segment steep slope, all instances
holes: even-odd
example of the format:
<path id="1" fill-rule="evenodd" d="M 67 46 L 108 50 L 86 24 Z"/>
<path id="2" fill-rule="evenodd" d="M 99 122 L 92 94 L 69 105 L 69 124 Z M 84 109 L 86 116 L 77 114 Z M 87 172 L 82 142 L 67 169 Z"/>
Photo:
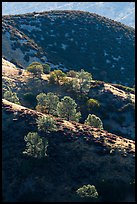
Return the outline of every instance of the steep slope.
<path id="1" fill-rule="evenodd" d="M 91 87 L 88 95 L 86 99 L 79 98 L 78 100 L 77 94 L 70 91 L 65 88 L 65 85 L 49 84 L 48 77 L 50 75 L 43 74 L 41 79 L 34 78 L 34 77 L 24 69 L 21 75 L 18 74 L 20 69 L 17 69 L 14 65 L 3 59 L 2 62 L 2 71 L 3 77 L 2 75 L 3 87 L 3 93 L 9 88 L 14 92 L 16 92 L 19 98 L 22 105 L 35 109 L 36 105 L 36 96 L 42 92 L 46 93 L 51 92 L 58 94 L 59 98 L 63 98 L 64 96 L 68 95 L 74 99 L 80 108 L 82 115 L 81 122 L 83 123 L 87 117 L 89 113 L 98 115 L 101 119 L 103 121 L 104 129 L 115 134 L 120 135 L 124 137 L 134 139 L 135 137 L 135 94 L 133 89 L 128 89 L 125 87 L 119 86 L 115 84 L 109 84 L 102 81 L 98 81 L 92 80 Z M 88 112 L 87 102 L 89 98 L 93 98 L 99 101 L 100 106 L 98 110 L 94 111 L 94 107 Z M 34 99 L 29 104 L 24 98 L 26 93 L 31 93 Z"/>
<path id="2" fill-rule="evenodd" d="M 60 202 L 64 201 L 68 202 L 77 201 L 85 201 L 76 197 L 76 190 L 85 184 L 94 184 L 99 192 L 99 201 L 134 201 L 134 189 L 135 163 L 134 158 L 135 146 L 135 142 L 107 132 L 99 129 L 83 125 L 79 123 L 65 121 L 59 118 L 55 118 L 58 127 L 58 131 L 47 134 L 44 133 L 43 136 L 48 139 L 49 144 L 47 154 L 49 156 L 44 159 L 40 160 L 27 157 L 22 154 L 25 147 L 24 136 L 31 131 L 37 131 L 36 124 L 36 119 L 43 114 L 4 100 L 2 101 L 3 113 L 3 138 L 2 143 L 3 159 L 3 200 L 12 202 L 21 201 L 41 201 Z"/>
<path id="3" fill-rule="evenodd" d="M 107 82 L 119 83 L 130 86 L 134 85 L 134 36 L 135 32 L 133 28 L 126 26 L 122 24 L 98 15 L 87 12 L 77 11 L 49 11 L 51 12 L 33 13 L 10 16 L 3 16 L 2 20 L 3 24 L 3 54 L 7 59 L 11 61 L 11 56 L 14 60 L 16 59 L 21 66 L 26 67 L 32 60 L 36 61 L 38 58 L 45 63 L 47 61 L 56 64 L 63 64 L 63 66 L 69 69 L 73 69 L 78 70 L 82 67 L 93 74 L 94 78 L 109 81 Z M 23 33 L 27 38 L 29 44 L 35 43 L 37 46 L 37 53 L 29 45 L 29 53 L 26 46 L 25 36 L 21 40 L 17 33 L 19 32 Z M 16 53 L 18 50 L 18 60 L 16 57 Z M 5 46 L 7 41 L 10 46 Z M 8 53 L 12 53 L 12 55 L 8 54 Z"/>

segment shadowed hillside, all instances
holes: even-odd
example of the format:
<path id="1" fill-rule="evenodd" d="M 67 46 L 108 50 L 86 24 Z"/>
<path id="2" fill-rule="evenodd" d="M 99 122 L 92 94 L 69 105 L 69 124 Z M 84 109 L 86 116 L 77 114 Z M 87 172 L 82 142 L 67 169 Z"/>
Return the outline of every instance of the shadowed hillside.
<path id="1" fill-rule="evenodd" d="M 94 75 L 95 79 L 99 79 L 114 83 L 119 83 L 124 85 L 133 86 L 134 84 L 134 35 L 135 33 L 133 28 L 126 26 L 122 24 L 98 15 L 87 12 L 77 11 L 51 11 L 49 12 L 24 14 L 20 15 L 3 16 L 2 20 L 3 26 L 3 55 L 10 61 L 14 60 L 14 62 L 24 68 L 33 61 L 49 62 L 60 67 L 62 66 L 65 68 L 78 70 L 83 67 Z"/>
<path id="2" fill-rule="evenodd" d="M 12 103 L 5 100 L 2 103 L 3 111 L 3 142 L 2 146 L 3 150 L 3 196 L 5 201 L 67 201 L 72 201 L 79 200 L 76 195 L 76 190 L 84 184 L 94 184 L 98 190 L 101 201 L 124 201 L 125 199 L 129 199 L 133 201 L 134 189 L 134 161 L 135 143 L 131 140 L 126 139 L 96 128 L 91 127 L 74 122 L 69 122 L 56 117 L 56 120 L 58 128 L 56 132 L 52 132 L 48 134 L 42 134 L 49 142 L 47 153 L 48 157 L 44 159 L 35 159 L 24 156 L 22 153 L 25 147 L 24 136 L 30 131 L 36 131 L 36 118 L 43 114 Z M 120 195 L 117 197 L 117 193 Z"/>

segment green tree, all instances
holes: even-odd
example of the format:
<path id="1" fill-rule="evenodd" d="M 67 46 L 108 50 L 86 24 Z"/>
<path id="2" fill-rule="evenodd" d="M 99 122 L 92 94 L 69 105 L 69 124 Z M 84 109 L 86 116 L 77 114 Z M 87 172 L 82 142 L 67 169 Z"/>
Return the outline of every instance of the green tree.
<path id="1" fill-rule="evenodd" d="M 27 134 L 28 135 L 24 137 L 25 142 L 27 142 L 25 152 L 24 150 L 23 154 L 27 154 L 29 156 L 36 157 L 34 158 L 39 158 L 46 157 L 47 155 L 48 140 L 44 139 L 46 138 L 41 138 L 38 134 L 37 132 L 30 132 Z"/>
<path id="2" fill-rule="evenodd" d="M 37 101 L 38 105 L 45 106 L 46 100 L 46 94 L 44 93 L 40 93 L 40 94 L 36 96 Z"/>
<path id="3" fill-rule="evenodd" d="M 86 119 L 84 124 L 95 127 L 96 128 L 104 129 L 103 128 L 103 124 L 100 118 L 93 114 L 91 115 L 90 113 L 87 118 L 88 119 Z"/>
<path id="4" fill-rule="evenodd" d="M 90 84 L 92 80 L 92 76 L 91 73 L 87 72 L 82 69 L 81 70 L 81 71 L 77 73 L 78 83 L 79 81 L 80 87 L 80 92 L 85 94 L 89 92 L 90 88 Z"/>
<path id="5" fill-rule="evenodd" d="M 94 185 L 87 184 L 89 185 L 82 185 L 84 186 L 80 188 L 76 191 L 77 195 L 83 198 L 98 198 L 98 193 Z"/>
<path id="6" fill-rule="evenodd" d="M 48 94 L 42 93 L 39 94 L 39 96 L 38 94 L 36 98 L 38 102 L 38 107 L 40 108 L 41 106 L 41 111 L 44 107 L 44 110 L 47 110 L 47 113 L 54 115 L 58 114 L 56 113 L 57 107 L 58 101 L 59 103 L 59 98 L 56 94 L 49 92 Z"/>
<path id="7" fill-rule="evenodd" d="M 26 70 L 34 74 L 35 76 L 40 77 L 41 77 L 41 74 L 43 74 L 43 67 L 41 63 L 37 62 L 35 62 L 31 63 L 26 69 L 28 69 Z"/>
<path id="8" fill-rule="evenodd" d="M 37 103 L 36 110 L 43 113 L 47 113 L 48 111 L 46 105 L 46 94 L 44 93 L 40 93 L 40 94 L 36 96 Z"/>
<path id="9" fill-rule="evenodd" d="M 43 71 L 45 74 L 49 74 L 51 69 L 50 65 L 47 64 L 43 64 Z"/>
<path id="10" fill-rule="evenodd" d="M 38 128 L 39 131 L 42 131 L 48 133 L 52 131 L 56 131 L 57 130 L 56 121 L 50 116 L 41 116 L 43 117 L 39 117 L 36 121 Z"/>
<path id="11" fill-rule="evenodd" d="M 70 97 L 69 96 L 65 96 L 62 100 L 61 98 L 61 102 L 58 103 L 57 108 L 57 112 L 58 116 L 63 118 L 67 120 L 77 121 L 78 122 L 81 116 L 81 113 L 76 111 L 77 106 L 76 102 Z"/>
<path id="12" fill-rule="evenodd" d="M 87 72 L 82 69 L 80 70 L 82 71 L 78 72 L 77 71 L 76 78 L 72 79 L 72 87 L 74 91 L 79 92 L 82 94 L 87 94 L 89 92 L 91 84 L 92 79 L 92 75 L 91 74 Z"/>
<path id="13" fill-rule="evenodd" d="M 5 92 L 3 96 L 5 98 L 3 99 L 9 100 L 9 101 L 20 105 L 19 98 L 18 98 L 16 93 L 11 91 L 12 90 L 9 90 Z"/>

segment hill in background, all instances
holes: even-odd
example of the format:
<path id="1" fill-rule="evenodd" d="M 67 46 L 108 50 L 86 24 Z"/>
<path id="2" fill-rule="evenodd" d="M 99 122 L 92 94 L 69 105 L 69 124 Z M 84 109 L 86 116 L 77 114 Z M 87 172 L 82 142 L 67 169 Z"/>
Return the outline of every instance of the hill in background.
<path id="1" fill-rule="evenodd" d="M 134 86 L 134 38 L 135 30 L 120 23 L 95 14 L 79 11 L 49 11 L 51 12 L 33 13 L 9 16 L 3 16 L 2 20 L 3 26 L 3 31 L 2 50 L 3 56 L 24 68 L 33 61 L 48 62 L 53 63 L 53 68 L 60 67 L 66 69 L 71 69 L 78 70 L 82 68 L 92 73 L 95 79 L 103 80 L 114 83 L 118 83 L 129 86 Z"/>

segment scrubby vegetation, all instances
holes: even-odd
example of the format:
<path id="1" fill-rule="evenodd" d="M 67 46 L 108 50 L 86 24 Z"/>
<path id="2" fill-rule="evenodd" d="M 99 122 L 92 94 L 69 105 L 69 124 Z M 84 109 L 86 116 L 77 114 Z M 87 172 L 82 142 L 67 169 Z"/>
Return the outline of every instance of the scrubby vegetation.
<path id="1" fill-rule="evenodd" d="M 118 89 L 114 89 L 113 85 L 107 84 L 104 82 L 93 80 L 92 75 L 83 70 L 79 71 L 70 71 L 66 73 L 60 70 L 55 70 L 37 75 L 24 71 L 21 76 L 18 76 L 18 81 L 13 80 L 12 82 L 5 77 L 4 80 L 4 93 L 9 89 L 18 96 L 21 104 L 27 108 L 17 107 L 21 111 L 21 115 L 15 111 L 15 114 L 4 115 L 3 119 L 7 121 L 4 125 L 13 131 L 5 132 L 7 139 L 13 139 L 15 154 L 20 158 L 15 165 L 12 157 L 11 160 L 16 167 L 13 167 L 18 176 L 18 181 L 15 180 L 10 186 L 14 195 L 14 188 L 20 185 L 17 200 L 26 201 L 40 200 L 41 201 L 62 201 L 66 200 L 70 202 L 74 201 L 87 202 L 104 202 L 112 200 L 118 200 L 123 201 L 125 197 L 125 192 L 129 194 L 133 194 L 133 190 L 134 168 L 133 163 L 129 161 L 133 159 L 133 143 L 128 144 L 129 141 L 121 137 L 120 128 L 127 125 L 130 119 L 133 124 L 134 102 L 133 95 L 128 92 L 122 92 Z M 118 136 L 108 133 L 113 130 L 115 123 L 119 125 L 120 129 L 116 128 Z M 24 183 L 32 183 L 32 190 Z M 134 135 L 132 130 L 128 138 Z M 9 105 L 4 106 L 10 111 Z M 8 157 L 9 152 L 6 152 L 5 157 Z M 124 188 L 124 193 L 119 190 Z M 119 198 L 117 196 L 117 190 L 118 189 Z M 54 76 L 52 81 L 50 76 Z M 7 119 L 10 115 L 11 120 Z M 22 145 L 18 144 L 20 140 Z M 22 194 L 22 188 L 25 189 Z M 40 65 L 36 63 L 36 67 Z M 117 181 L 117 174 L 119 177 Z M 127 164 L 129 163 L 130 169 Z M 131 173 L 129 174 L 129 168 Z"/>

